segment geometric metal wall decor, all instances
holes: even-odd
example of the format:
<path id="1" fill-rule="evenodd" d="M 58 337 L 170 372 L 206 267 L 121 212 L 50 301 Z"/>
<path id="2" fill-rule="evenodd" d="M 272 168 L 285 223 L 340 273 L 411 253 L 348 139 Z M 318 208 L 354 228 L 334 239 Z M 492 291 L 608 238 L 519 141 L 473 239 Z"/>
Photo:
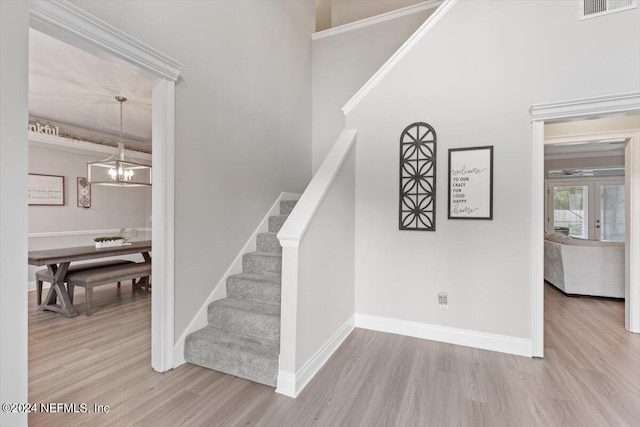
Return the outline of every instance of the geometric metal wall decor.
<path id="1" fill-rule="evenodd" d="M 406 127 L 400 136 L 400 185 L 399 230 L 435 231 L 436 215 L 436 133 L 432 126 L 423 122 L 417 122 Z"/>

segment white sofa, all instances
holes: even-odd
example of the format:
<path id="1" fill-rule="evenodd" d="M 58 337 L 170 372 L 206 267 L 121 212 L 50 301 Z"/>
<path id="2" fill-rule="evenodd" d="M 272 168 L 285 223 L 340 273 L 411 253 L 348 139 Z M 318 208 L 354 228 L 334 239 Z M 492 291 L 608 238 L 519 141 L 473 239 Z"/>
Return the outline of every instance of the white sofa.
<path id="1" fill-rule="evenodd" d="M 625 248 L 623 242 L 606 242 L 578 239 L 559 234 L 545 234 L 544 247 L 544 279 L 567 294 L 598 296 L 620 298 L 625 298 Z"/>

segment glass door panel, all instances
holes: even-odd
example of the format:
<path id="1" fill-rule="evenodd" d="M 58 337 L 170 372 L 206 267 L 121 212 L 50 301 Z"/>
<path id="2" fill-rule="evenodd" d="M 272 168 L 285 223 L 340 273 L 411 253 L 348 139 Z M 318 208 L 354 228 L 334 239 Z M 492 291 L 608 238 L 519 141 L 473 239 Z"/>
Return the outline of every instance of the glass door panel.
<path id="1" fill-rule="evenodd" d="M 572 185 L 570 186 L 552 186 L 553 202 L 553 229 L 556 233 L 560 233 L 574 237 L 588 239 L 588 186 Z"/>
<path id="2" fill-rule="evenodd" d="M 624 184 L 597 184 L 596 189 L 599 205 L 596 210 L 598 216 L 595 221 L 596 233 L 597 239 L 604 241 L 616 241 L 621 242 L 625 240 L 625 191 Z"/>

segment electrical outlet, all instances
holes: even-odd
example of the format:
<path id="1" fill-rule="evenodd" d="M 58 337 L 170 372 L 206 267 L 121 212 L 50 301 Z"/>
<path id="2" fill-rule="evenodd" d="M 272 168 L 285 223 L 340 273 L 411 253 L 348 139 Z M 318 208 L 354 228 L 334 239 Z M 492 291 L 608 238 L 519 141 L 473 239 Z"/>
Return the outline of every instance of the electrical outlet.
<path id="1" fill-rule="evenodd" d="M 448 294 L 444 292 L 442 292 L 438 294 L 438 298 L 439 306 L 443 308 L 448 308 Z"/>

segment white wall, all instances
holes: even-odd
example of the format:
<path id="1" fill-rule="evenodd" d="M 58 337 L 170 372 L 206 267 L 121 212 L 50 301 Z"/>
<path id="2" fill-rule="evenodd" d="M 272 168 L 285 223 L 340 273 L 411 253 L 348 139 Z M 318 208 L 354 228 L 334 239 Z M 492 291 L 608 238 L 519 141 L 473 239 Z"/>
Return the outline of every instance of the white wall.
<path id="1" fill-rule="evenodd" d="M 345 119 L 341 108 L 356 92 L 387 60 L 430 15 L 434 9 L 430 9 L 381 23 L 319 39 L 313 40 L 313 119 L 312 123 L 313 141 L 313 170 L 316 171 L 345 126 Z"/>
<path id="2" fill-rule="evenodd" d="M 175 231 L 175 336 L 179 337 L 276 198 L 282 191 L 301 192 L 309 181 L 311 170 L 311 35 L 315 25 L 313 0 L 277 1 L 153 1 L 139 2 L 119 1 L 99 2 L 82 0 L 73 3 L 186 65 L 176 86 Z"/>
<path id="3" fill-rule="evenodd" d="M 0 1 L 0 180 L 0 392 L 0 402 L 28 402 L 27 352 L 27 294 L 22 286 L 27 267 L 27 176 L 25 172 L 28 159 L 27 138 L 28 108 L 28 3 L 15 1 Z M 19 414 L 0 411 L 0 426 L 27 426 L 27 413 Z"/>
<path id="4" fill-rule="evenodd" d="M 356 229 L 356 312 L 391 318 L 527 339 L 531 337 L 530 318 L 532 264 L 530 256 L 532 165 L 529 108 L 533 104 L 640 90 L 640 11 L 636 9 L 578 22 L 576 1 L 522 1 L 459 1 L 412 50 L 347 116 L 347 127 L 358 129 Z M 415 121 L 427 121 L 438 133 L 437 194 L 437 232 L 398 231 L 398 139 L 404 127 Z M 448 148 L 494 145 L 494 221 L 447 220 L 447 152 Z M 438 308 L 437 294 L 442 291 L 449 293 L 449 309 Z"/>
<path id="5" fill-rule="evenodd" d="M 331 0 L 331 26 L 334 27 L 370 17 L 388 12 L 425 1 L 423 0 Z"/>

